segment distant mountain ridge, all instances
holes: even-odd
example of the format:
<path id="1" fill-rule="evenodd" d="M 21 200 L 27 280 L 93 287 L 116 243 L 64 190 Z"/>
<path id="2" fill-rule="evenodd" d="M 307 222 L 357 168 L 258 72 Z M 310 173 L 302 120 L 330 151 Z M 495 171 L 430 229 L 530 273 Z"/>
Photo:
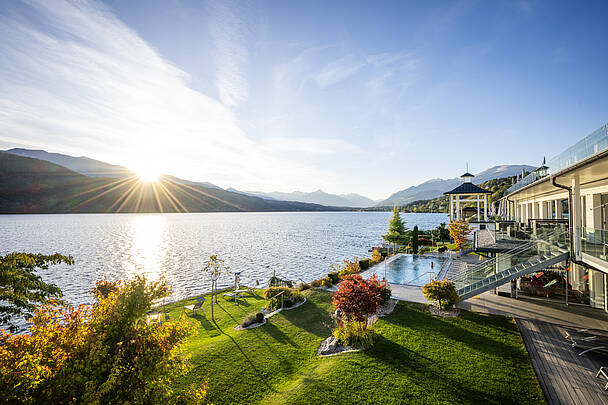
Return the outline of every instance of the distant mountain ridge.
<path id="1" fill-rule="evenodd" d="M 59 153 L 52 153 L 41 150 L 18 148 L 12 148 L 3 152 L 24 157 L 34 158 L 50 162 L 64 167 L 88 177 L 102 177 L 121 178 L 133 176 L 136 174 L 122 166 L 110 164 L 83 156 L 76 157 Z"/>
<path id="2" fill-rule="evenodd" d="M 43 150 L 19 148 L 5 150 L 4 152 L 20 156 L 38 159 L 56 164 L 83 175 L 89 177 L 125 178 L 135 176 L 136 174 L 123 166 L 111 164 L 83 156 L 77 157 L 59 153 L 51 153 Z M 208 182 L 196 182 L 182 179 L 172 176 L 165 176 L 174 182 L 186 185 L 199 185 L 210 188 L 221 189 L 220 187 Z"/>
<path id="3" fill-rule="evenodd" d="M 398 205 L 404 205 L 415 201 L 426 200 L 430 200 L 442 196 L 444 192 L 447 192 L 462 183 L 461 178 L 445 179 L 438 179 L 436 178 L 394 193 L 388 198 L 378 203 L 378 207 Z M 519 175 L 523 171 L 530 171 L 536 168 L 528 165 L 498 165 L 485 170 L 474 176 L 473 183 L 478 184 L 491 180 Z"/>
<path id="4" fill-rule="evenodd" d="M 289 193 L 279 192 L 238 191 L 233 189 L 228 189 L 252 196 L 258 196 L 262 198 L 287 201 L 296 201 L 331 206 L 358 208 L 365 208 L 373 206 L 376 202 L 371 199 L 361 195 L 353 193 L 337 195 L 324 192 L 320 190 L 308 193 L 304 192 L 296 191 Z"/>
<path id="5" fill-rule="evenodd" d="M 279 211 L 335 211 L 341 208 L 289 201 L 267 200 L 260 198 L 227 191 L 222 189 L 203 186 L 194 182 L 187 185 L 185 181 L 169 176 L 161 176 L 158 182 L 141 182 L 134 176 L 117 179 L 112 177 L 86 176 L 60 165 L 44 160 L 0 151 L 0 214 L 37 213 L 132 213 L 145 212 L 149 213 L 166 212 L 237 212 L 256 211 L 260 212 Z"/>

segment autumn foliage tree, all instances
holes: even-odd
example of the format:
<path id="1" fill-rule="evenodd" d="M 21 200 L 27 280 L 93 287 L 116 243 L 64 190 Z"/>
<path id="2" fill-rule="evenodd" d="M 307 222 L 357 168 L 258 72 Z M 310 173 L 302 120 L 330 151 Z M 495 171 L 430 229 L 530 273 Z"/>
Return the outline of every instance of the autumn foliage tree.
<path id="1" fill-rule="evenodd" d="M 148 283 L 143 276 L 130 281 L 112 282 L 102 281 L 92 290 L 95 300 L 94 305 L 82 305 L 76 308 L 51 302 L 39 307 L 31 321 L 30 334 L 14 335 L 0 331 L 0 403 L 49 403 L 57 404 L 80 403 L 124 403 L 137 404 L 160 403 L 200 403 L 205 399 L 206 385 L 192 385 L 179 395 L 175 392 L 175 385 L 179 378 L 191 369 L 191 364 L 179 351 L 180 345 L 192 331 L 191 325 L 185 321 L 167 321 L 162 324 L 148 324 L 144 318 L 154 301 L 167 295 L 171 291 L 164 281 Z"/>
<path id="2" fill-rule="evenodd" d="M 363 279 L 361 275 L 355 274 L 347 277 L 340 284 L 338 291 L 334 293 L 332 302 L 337 309 L 348 319 L 364 323 L 366 327 L 369 316 L 375 314 L 380 303 L 382 303 L 381 291 L 383 286 L 375 275 L 367 279 Z"/>
<path id="3" fill-rule="evenodd" d="M 62 263 L 69 265 L 73 264 L 73 257 L 57 254 L 49 255 L 25 253 L 12 253 L 5 256 L 0 256 L 0 325 L 7 326 L 11 332 L 16 332 L 17 326 L 13 321 L 21 317 L 28 319 L 32 317 L 37 305 L 48 302 L 49 299 L 58 299 L 62 296 L 62 292 L 56 285 L 44 282 L 38 272 L 40 270 L 47 270 L 50 265 L 56 265 Z"/>
<path id="4" fill-rule="evenodd" d="M 456 220 L 452 220 L 448 225 L 449 232 L 455 244 L 456 250 L 461 250 L 462 248 L 468 241 L 467 237 L 471 232 L 468 221 Z"/>

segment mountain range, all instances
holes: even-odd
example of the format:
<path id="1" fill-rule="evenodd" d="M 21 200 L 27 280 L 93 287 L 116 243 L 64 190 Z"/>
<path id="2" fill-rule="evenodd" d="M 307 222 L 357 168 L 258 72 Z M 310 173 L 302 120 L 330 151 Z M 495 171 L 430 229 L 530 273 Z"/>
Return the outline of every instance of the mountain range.
<path id="1" fill-rule="evenodd" d="M 460 178 L 455 178 L 451 179 L 431 179 L 416 186 L 412 186 L 397 192 L 377 204 L 379 207 L 396 205 L 401 206 L 416 201 L 433 199 L 442 196 L 444 192 L 449 191 L 463 182 Z M 485 170 L 477 174 L 473 179 L 473 183 L 480 184 L 490 180 L 508 177 L 513 177 L 522 173 L 522 170 L 528 172 L 536 168 L 528 165 L 500 165 Z"/>
<path id="2" fill-rule="evenodd" d="M 103 171 L 109 168 L 87 158 L 64 159 L 63 162 L 91 174 L 88 176 L 52 162 L 0 151 L 0 213 L 6 214 L 29 213 L 70 213 L 189 212 L 288 211 L 327 211 L 344 209 L 315 204 L 287 201 L 270 200 L 228 191 L 215 187 L 210 187 L 169 176 L 161 176 L 157 182 L 143 182 L 133 175 L 128 175 L 119 170 Z M 111 173 L 114 177 L 101 176 L 100 173 Z M 53 159 L 62 158 L 51 154 Z M 42 157 L 46 154 L 37 154 Z"/>
<path id="3" fill-rule="evenodd" d="M 231 188 L 225 190 L 209 182 L 197 182 L 166 175 L 162 176 L 160 183 L 167 195 L 137 204 L 127 198 L 117 205 L 111 200 L 120 198 L 118 192 L 127 193 L 136 178 L 133 172 L 122 166 L 110 164 L 83 156 L 78 157 L 32 149 L 15 148 L 0 152 L 0 191 L 0 212 L 115 212 L 120 206 L 120 212 L 133 212 L 144 209 L 148 212 L 163 211 L 279 211 L 337 209 L 336 207 L 348 208 L 387 207 L 436 198 L 460 184 L 461 179 L 433 179 L 397 192 L 379 202 L 358 194 L 331 194 L 318 190 L 314 192 L 271 192 L 241 191 Z M 514 176 L 535 168 L 527 165 L 501 165 L 482 171 L 475 176 L 473 183 L 480 184 L 489 180 Z M 102 190 L 103 195 L 84 204 L 85 199 L 76 198 L 75 204 L 68 203 L 75 193 L 82 196 L 92 192 L 91 187 Z M 181 208 L 171 196 L 171 191 L 180 195 L 189 205 Z M 150 185 L 136 186 L 140 192 L 155 195 Z M 19 202 L 14 198 L 20 189 Z M 200 193 L 205 195 L 201 202 Z"/>
<path id="4" fill-rule="evenodd" d="M 240 193 L 248 195 L 257 196 L 268 199 L 291 201 L 296 201 L 312 203 L 331 206 L 349 207 L 353 208 L 357 207 L 361 208 L 370 207 L 376 204 L 374 200 L 358 194 L 352 193 L 339 195 L 326 193 L 321 190 L 309 193 L 296 191 L 290 193 L 280 192 L 269 192 L 245 191 Z M 236 192 L 241 192 L 234 189 L 227 189 Z"/>

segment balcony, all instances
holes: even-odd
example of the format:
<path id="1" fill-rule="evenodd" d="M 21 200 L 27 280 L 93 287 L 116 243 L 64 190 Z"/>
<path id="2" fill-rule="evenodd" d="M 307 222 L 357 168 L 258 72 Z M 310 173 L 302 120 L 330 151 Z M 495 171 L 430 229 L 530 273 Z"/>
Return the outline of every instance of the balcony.
<path id="1" fill-rule="evenodd" d="M 548 170 L 548 175 L 553 175 L 587 158 L 608 148 L 608 123 L 601 127 L 547 162 Z M 532 172 L 507 190 L 507 195 L 528 185 L 533 183 L 541 178 L 536 172 Z"/>
<path id="2" fill-rule="evenodd" d="M 588 255 L 603 261 L 608 261 L 608 230 L 589 228 L 581 229 L 581 252 Z"/>

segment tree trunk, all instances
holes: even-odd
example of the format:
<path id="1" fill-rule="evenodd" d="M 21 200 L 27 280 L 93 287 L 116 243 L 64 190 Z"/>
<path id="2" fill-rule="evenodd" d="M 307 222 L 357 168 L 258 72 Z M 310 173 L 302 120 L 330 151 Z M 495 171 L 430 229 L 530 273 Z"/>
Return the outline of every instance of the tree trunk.
<path id="1" fill-rule="evenodd" d="M 213 322 L 214 320 L 214 308 L 213 304 L 214 292 L 214 281 L 212 281 L 211 301 L 211 316 Z"/>

